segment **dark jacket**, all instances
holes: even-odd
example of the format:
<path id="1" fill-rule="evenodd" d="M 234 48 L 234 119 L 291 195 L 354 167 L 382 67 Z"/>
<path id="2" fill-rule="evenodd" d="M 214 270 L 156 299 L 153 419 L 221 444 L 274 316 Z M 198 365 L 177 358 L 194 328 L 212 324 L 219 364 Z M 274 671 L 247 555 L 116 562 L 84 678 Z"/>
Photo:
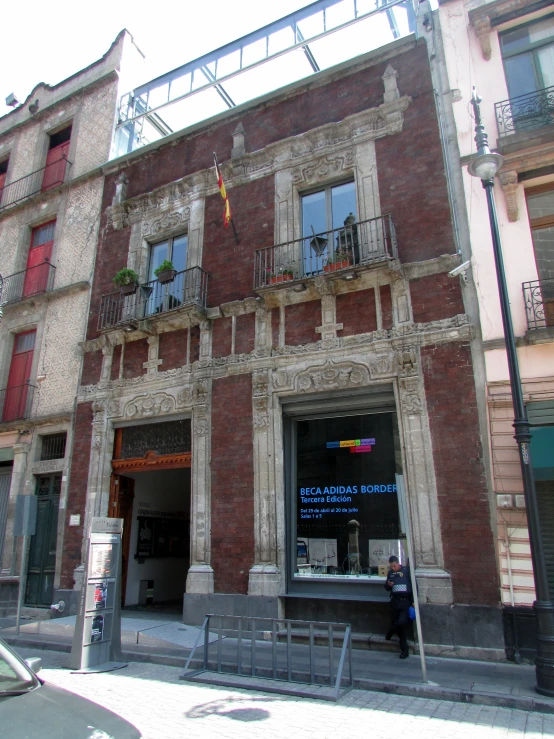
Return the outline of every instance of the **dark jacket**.
<path id="1" fill-rule="evenodd" d="M 396 597 L 412 597 L 412 590 L 410 568 L 407 566 L 402 566 L 398 572 L 388 571 L 387 580 L 384 586 L 386 590 L 391 593 L 391 598 Z M 392 586 L 388 585 L 390 580 L 393 584 Z"/>

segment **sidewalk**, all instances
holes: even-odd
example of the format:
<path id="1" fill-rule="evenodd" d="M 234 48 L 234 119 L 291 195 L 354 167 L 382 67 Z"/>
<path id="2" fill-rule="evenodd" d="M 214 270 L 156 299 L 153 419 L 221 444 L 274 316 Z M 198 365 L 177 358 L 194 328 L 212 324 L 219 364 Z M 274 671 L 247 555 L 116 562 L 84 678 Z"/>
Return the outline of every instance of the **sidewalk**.
<path id="1" fill-rule="evenodd" d="M 397 651 L 382 651 L 353 649 L 354 688 L 362 689 L 392 694 L 495 706 L 554 714 L 554 699 L 539 695 L 535 690 L 535 667 L 530 665 L 518 665 L 508 662 L 496 663 L 427 656 L 428 683 L 423 683 L 419 656 L 413 654 L 406 660 L 399 660 Z M 178 617 L 165 614 L 133 614 L 132 618 L 124 616 L 122 620 L 122 646 L 125 660 L 132 662 L 144 662 L 183 667 L 200 631 L 197 627 L 184 625 Z M 0 637 L 16 648 L 35 649 L 38 655 L 40 650 L 70 652 L 75 616 L 45 621 L 22 623 L 20 637 L 15 636 L 15 628 L 4 620 L 0 629 Z M 292 643 L 292 661 L 300 670 L 307 661 L 307 646 Z M 234 686 L 263 689 L 262 682 L 253 677 L 233 676 L 232 681 Z M 223 662 L 233 663 L 237 641 L 227 637 L 224 641 Z M 257 642 L 260 654 L 271 647 L 266 642 Z M 203 675 L 203 680 L 210 681 L 210 673 Z M 200 662 L 195 659 L 192 666 L 201 667 Z M 198 649 L 195 657 L 201 658 L 202 650 Z M 390 646 L 394 649 L 398 647 L 393 641 Z M 317 648 L 327 652 L 327 647 Z M 212 635 L 210 643 L 217 638 Z M 202 633 L 198 644 L 202 644 Z"/>

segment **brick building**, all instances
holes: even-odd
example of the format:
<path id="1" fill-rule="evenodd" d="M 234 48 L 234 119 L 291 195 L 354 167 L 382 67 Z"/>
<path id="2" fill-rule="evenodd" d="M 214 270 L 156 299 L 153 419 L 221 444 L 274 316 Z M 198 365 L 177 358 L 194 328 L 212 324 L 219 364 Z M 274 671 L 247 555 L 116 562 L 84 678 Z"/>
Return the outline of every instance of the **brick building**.
<path id="1" fill-rule="evenodd" d="M 12 536 L 15 501 L 19 493 L 39 496 L 37 532 L 32 542 L 25 603 L 30 607 L 49 607 L 60 578 L 67 494 L 67 479 L 74 407 L 81 366 L 78 343 L 83 337 L 87 316 L 103 185 L 102 165 L 110 156 L 119 83 L 130 84 L 123 58 L 133 59 L 135 51 L 129 33 L 121 32 L 105 56 L 77 74 L 53 86 L 39 84 L 22 104 L 0 119 L 0 272 L 2 276 L 0 343 L 0 613 L 14 613 L 19 579 L 22 546 Z"/>
<path id="2" fill-rule="evenodd" d="M 124 518 L 124 604 L 144 603 L 148 589 L 157 601 L 183 600 L 185 623 L 199 623 L 208 611 L 351 621 L 355 631 L 380 631 L 388 620 L 382 560 L 403 547 L 397 499 L 403 489 L 407 499 L 427 641 L 463 654 L 500 654 L 503 647 L 494 541 L 484 461 L 473 356 L 478 347 L 463 281 L 447 275 L 460 262 L 455 243 L 427 44 L 411 35 L 119 157 L 107 166 L 81 383 L 78 393 L 60 588 L 66 593 L 79 586 L 89 517 L 105 514 Z M 222 224 L 223 205 L 214 172 L 213 151 L 218 154 L 238 237 Z M 137 272 L 138 285 L 126 296 L 113 287 L 112 277 L 125 266 Z M 174 263 L 169 282 L 155 272 L 165 258 Z M 71 516 L 80 516 L 81 526 L 68 527 Z"/>

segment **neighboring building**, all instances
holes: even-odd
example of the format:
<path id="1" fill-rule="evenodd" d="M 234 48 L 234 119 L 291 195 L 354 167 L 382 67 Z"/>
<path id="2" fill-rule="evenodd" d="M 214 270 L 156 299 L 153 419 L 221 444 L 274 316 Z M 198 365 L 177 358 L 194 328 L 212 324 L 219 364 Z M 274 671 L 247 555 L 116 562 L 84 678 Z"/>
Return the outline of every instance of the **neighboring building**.
<path id="1" fill-rule="evenodd" d="M 21 547 L 12 535 L 16 495 L 21 493 L 39 496 L 37 531 L 31 542 L 25 605 L 48 608 L 59 583 L 67 496 L 68 453 L 72 445 L 72 424 L 82 357 L 78 346 L 85 329 L 98 229 L 103 180 L 101 166 L 110 156 L 121 74 L 124 86 L 129 83 L 121 64 L 126 47 L 132 47 L 132 37 L 123 30 L 103 59 L 54 86 L 39 84 L 23 104 L 0 119 L 0 272 L 3 277 L 1 300 L 3 315 L 0 325 L 0 613 L 13 613 L 17 593 Z"/>
<path id="2" fill-rule="evenodd" d="M 550 1 L 513 0 L 475 1 L 442 0 L 439 12 L 448 76 L 455 101 L 453 111 L 463 165 L 475 151 L 474 124 L 469 103 L 473 85 L 483 99 L 481 111 L 491 147 L 503 155 L 505 163 L 496 181 L 495 193 L 508 288 L 525 399 L 533 434 L 531 449 L 537 491 L 547 572 L 554 597 L 554 172 L 554 12 Z M 519 615 L 518 647 L 533 649 L 532 605 L 535 593 L 518 451 L 513 435 L 513 413 L 486 199 L 479 181 L 471 178 L 464 167 L 463 184 L 472 250 L 472 273 L 479 297 L 480 321 L 485 357 L 493 493 L 496 497 L 496 535 L 505 613 Z M 514 645 L 513 621 L 507 631 L 507 643 Z"/>
<path id="3" fill-rule="evenodd" d="M 480 346 L 465 304 L 469 293 L 461 278 L 447 275 L 461 261 L 455 242 L 427 43 L 412 35 L 117 158 L 107 166 L 83 369 L 77 401 L 60 587 L 68 598 L 80 585 L 86 533 L 92 515 L 109 515 L 124 518 L 124 604 L 183 600 L 185 623 L 200 623 L 207 612 L 351 621 L 355 632 L 384 632 L 388 618 L 382 566 L 401 538 L 397 488 L 406 490 L 426 639 L 443 653 L 503 655 L 498 576 L 483 451 L 473 358 Z M 213 166 L 213 151 L 218 153 L 238 236 L 222 224 L 223 207 Z M 112 277 L 125 266 L 137 271 L 139 285 L 127 295 L 113 288 Z M 175 273 L 157 278 L 156 269 L 164 259 L 172 260 Z"/>

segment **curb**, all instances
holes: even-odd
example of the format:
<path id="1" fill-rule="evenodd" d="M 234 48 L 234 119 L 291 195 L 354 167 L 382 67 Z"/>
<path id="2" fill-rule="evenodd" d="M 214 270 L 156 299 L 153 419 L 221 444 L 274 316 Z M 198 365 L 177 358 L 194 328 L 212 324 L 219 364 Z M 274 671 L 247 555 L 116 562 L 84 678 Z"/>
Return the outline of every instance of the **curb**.
<path id="1" fill-rule="evenodd" d="M 352 687 L 356 689 L 381 693 L 478 705 L 501 707 L 514 710 L 554 714 L 554 701 L 528 696 L 508 696 L 502 693 L 469 691 L 438 686 L 429 684 L 391 683 L 365 678 L 354 678 Z M 122 658 L 130 662 L 149 663 L 184 668 L 187 657 L 134 650 L 122 650 Z M 10 636 L 6 636 L 2 639 L 12 647 L 22 647 L 39 651 L 54 651 L 70 653 L 71 645 L 66 643 L 37 641 L 33 639 Z M 254 690 L 263 690 L 262 686 L 240 686 Z"/>
<path id="2" fill-rule="evenodd" d="M 469 703 L 477 705 L 485 705 L 532 712 L 554 714 L 554 701 L 548 701 L 538 698 L 523 696 L 510 696 L 500 693 L 481 693 L 425 684 L 417 684 L 397 683 L 393 685 L 364 678 L 354 678 L 353 688 L 390 694 L 465 703 Z"/>

